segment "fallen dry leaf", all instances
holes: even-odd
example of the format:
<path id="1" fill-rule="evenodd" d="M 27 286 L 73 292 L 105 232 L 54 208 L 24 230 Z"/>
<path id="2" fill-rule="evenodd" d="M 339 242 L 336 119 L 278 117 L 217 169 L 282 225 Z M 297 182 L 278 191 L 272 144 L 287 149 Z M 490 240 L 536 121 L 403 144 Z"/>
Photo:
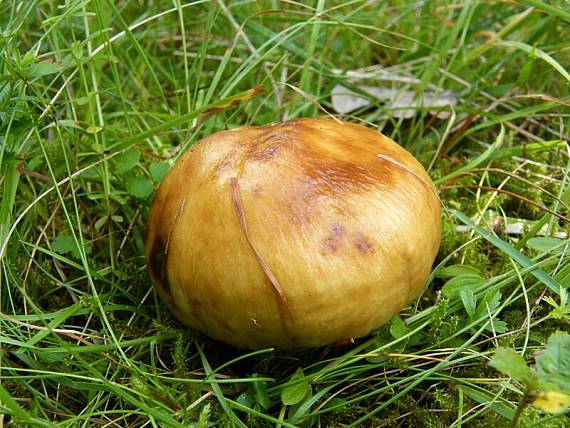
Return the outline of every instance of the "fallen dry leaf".
<path id="1" fill-rule="evenodd" d="M 383 102 L 392 115 L 397 118 L 410 118 L 414 116 L 419 108 L 433 108 L 428 111 L 442 120 L 450 116 L 450 112 L 441 110 L 442 107 L 453 106 L 457 104 L 458 100 L 457 92 L 449 91 L 425 91 L 422 97 L 418 97 L 415 91 L 381 87 L 357 85 L 362 91 Z M 370 98 L 361 95 L 349 89 L 342 85 L 338 84 L 332 89 L 332 104 L 335 111 L 341 114 L 346 114 L 363 107 L 372 105 Z"/>

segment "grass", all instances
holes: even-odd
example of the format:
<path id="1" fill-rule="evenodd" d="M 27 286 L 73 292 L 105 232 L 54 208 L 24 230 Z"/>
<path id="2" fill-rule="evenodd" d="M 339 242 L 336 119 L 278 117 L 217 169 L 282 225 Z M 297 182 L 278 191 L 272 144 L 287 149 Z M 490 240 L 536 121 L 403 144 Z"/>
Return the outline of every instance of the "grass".
<path id="1" fill-rule="evenodd" d="M 550 416 L 527 404 L 524 382 L 504 376 L 487 364 L 499 346 L 514 348 L 531 366 L 553 332 L 569 329 L 570 312 L 563 287 L 570 286 L 570 270 L 567 234 L 570 202 L 568 140 L 569 117 L 570 11 L 564 2 L 521 1 L 503 2 L 318 1 L 314 2 L 248 1 L 143 2 L 132 0 L 50 1 L 0 2 L 0 426 L 271 426 L 415 426 L 438 427 L 503 426 L 546 427 L 568 427 L 565 411 Z M 380 129 L 414 154 L 429 169 L 445 208 L 442 246 L 432 276 L 421 296 L 386 326 L 353 344 L 287 353 L 271 349 L 248 353 L 223 345 L 182 327 L 157 298 L 147 278 L 143 256 L 145 223 L 154 189 L 177 157 L 200 138 L 223 129 L 333 112 L 331 90 L 340 83 L 358 92 L 360 84 L 423 92 L 444 89 L 456 92 L 459 102 L 441 119 L 419 105 L 408 119 L 369 94 L 369 104 L 344 118 Z M 364 77 L 354 80 L 354 69 Z"/>

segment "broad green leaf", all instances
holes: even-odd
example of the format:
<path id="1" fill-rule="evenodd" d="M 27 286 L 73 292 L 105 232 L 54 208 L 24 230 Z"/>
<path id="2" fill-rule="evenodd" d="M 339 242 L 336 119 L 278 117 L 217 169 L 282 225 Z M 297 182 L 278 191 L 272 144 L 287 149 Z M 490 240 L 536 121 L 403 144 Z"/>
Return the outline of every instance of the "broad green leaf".
<path id="1" fill-rule="evenodd" d="M 74 238 L 69 234 L 61 234 L 53 241 L 51 245 L 53 250 L 59 254 L 67 254 L 71 252 L 76 248 L 76 244 Z"/>
<path id="2" fill-rule="evenodd" d="M 154 162 L 150 165 L 149 170 L 152 178 L 155 183 L 157 184 L 161 182 L 169 170 L 170 169 L 170 165 L 168 163 L 164 162 Z"/>
<path id="3" fill-rule="evenodd" d="M 100 231 L 105 224 L 107 224 L 108 220 L 109 220 L 109 216 L 105 215 L 97 220 L 95 223 L 94 227 L 96 231 Z"/>
<path id="4" fill-rule="evenodd" d="M 451 279 L 444 284 L 442 291 L 445 296 L 449 298 L 458 295 L 459 291 L 463 288 L 469 288 L 473 289 L 485 284 L 485 279 L 477 274 L 464 274 L 462 275 L 456 276 Z"/>
<path id="5" fill-rule="evenodd" d="M 528 240 L 527 245 L 528 247 L 533 249 L 542 253 L 551 251 L 558 247 L 562 246 L 566 242 L 561 239 L 554 238 L 550 237 L 536 237 Z"/>
<path id="6" fill-rule="evenodd" d="M 127 183 L 127 190 L 129 194 L 140 199 L 144 199 L 151 195 L 153 191 L 154 187 L 153 182 L 148 179 L 140 177 L 136 177 L 128 180 Z"/>
<path id="7" fill-rule="evenodd" d="M 500 333 L 504 333 L 508 331 L 508 326 L 505 321 L 500 320 L 495 317 L 495 318 L 492 319 L 491 323 L 487 325 L 486 330 L 491 332 Z"/>
<path id="8" fill-rule="evenodd" d="M 470 318 L 474 317 L 476 309 L 477 298 L 472 289 L 467 287 L 465 287 L 459 290 L 459 295 L 462 301 L 467 313 Z"/>
<path id="9" fill-rule="evenodd" d="M 69 234 L 61 234 L 53 241 L 52 246 L 53 251 L 59 254 L 64 254 L 71 253 L 71 255 L 77 258 L 81 257 L 77 244 L 74 238 Z M 91 247 L 85 244 L 84 251 L 88 255 L 91 251 Z"/>
<path id="10" fill-rule="evenodd" d="M 29 78 L 35 78 L 47 75 L 58 73 L 64 70 L 66 67 L 62 64 L 49 61 L 41 61 L 30 64 L 23 69 L 23 74 Z"/>
<path id="11" fill-rule="evenodd" d="M 83 47 L 81 43 L 77 41 L 75 41 L 70 44 L 71 46 L 70 50 L 74 58 L 79 59 L 83 58 L 84 51 Z"/>
<path id="12" fill-rule="evenodd" d="M 3 414 L 13 414 L 8 423 L 12 422 L 13 423 L 17 420 L 21 421 L 25 421 L 30 426 L 35 425 L 42 426 L 48 426 L 48 424 L 34 418 L 27 412 L 29 411 L 24 410 L 12 396 L 13 392 L 8 390 L 0 383 L 0 400 L 2 401 L 4 409 L 8 409 L 7 411 L 3 411 Z"/>
<path id="13" fill-rule="evenodd" d="M 303 400 L 309 391 L 310 389 L 309 383 L 305 380 L 303 372 L 301 368 L 299 368 L 288 383 L 284 387 L 281 391 L 281 400 L 284 405 L 289 405 L 289 406 L 297 404 Z"/>
<path id="14" fill-rule="evenodd" d="M 237 396 L 236 401 L 237 402 L 245 406 L 250 408 L 253 406 L 254 402 L 254 396 L 252 392 L 250 391 L 247 391 L 243 392 Z"/>
<path id="15" fill-rule="evenodd" d="M 561 331 L 557 331 L 550 336 L 544 351 L 540 353 L 536 359 L 536 366 L 539 379 L 554 384 L 563 391 L 570 393 L 570 334 Z"/>
<path id="16" fill-rule="evenodd" d="M 136 149 L 131 149 L 121 154 L 116 157 L 114 162 L 115 166 L 114 171 L 117 174 L 122 174 L 129 171 L 135 167 L 139 161 L 140 157 L 140 151 Z"/>
<path id="17" fill-rule="evenodd" d="M 443 268 L 439 270 L 434 275 L 439 278 L 447 278 L 462 275 L 471 274 L 476 275 L 480 275 L 480 271 L 476 267 L 468 265 L 461 265 L 457 264 L 455 265 L 451 265 Z"/>
<path id="18" fill-rule="evenodd" d="M 396 339 L 398 339 L 406 335 L 409 331 L 404 322 L 400 316 L 395 316 L 392 320 L 390 326 L 390 332 L 392 336 Z"/>
<path id="19" fill-rule="evenodd" d="M 256 400 L 263 409 L 267 409 L 267 408 L 271 407 L 272 403 L 267 390 L 267 382 L 253 382 L 253 386 L 255 393 Z"/>
<path id="20" fill-rule="evenodd" d="M 496 351 L 489 364 L 497 370 L 515 380 L 521 381 L 525 381 L 529 379 L 530 372 L 528 367 L 524 358 L 513 349 L 511 348 L 498 348 Z"/>
<path id="21" fill-rule="evenodd" d="M 488 316 L 488 314 L 491 314 L 500 306 L 502 295 L 499 291 L 495 290 L 491 290 L 486 292 L 478 305 L 474 318 L 477 319 L 483 316 Z"/>

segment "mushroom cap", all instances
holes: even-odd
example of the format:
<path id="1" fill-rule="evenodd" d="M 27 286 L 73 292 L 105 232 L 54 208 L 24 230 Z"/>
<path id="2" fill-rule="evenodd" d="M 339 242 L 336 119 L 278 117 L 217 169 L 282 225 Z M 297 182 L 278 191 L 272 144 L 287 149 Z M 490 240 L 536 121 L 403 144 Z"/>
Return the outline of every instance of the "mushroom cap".
<path id="1" fill-rule="evenodd" d="M 440 243 L 440 205 L 435 188 L 424 168 L 412 155 L 386 136 L 362 126 L 325 119 L 300 119 L 258 127 L 246 127 L 217 133 L 200 141 L 181 156 L 159 187 L 150 212 L 145 254 L 151 280 L 162 299 L 182 322 L 218 340 L 243 348 L 256 349 L 266 347 L 292 348 L 320 346 L 363 336 L 388 321 L 418 294 L 427 280 Z"/>

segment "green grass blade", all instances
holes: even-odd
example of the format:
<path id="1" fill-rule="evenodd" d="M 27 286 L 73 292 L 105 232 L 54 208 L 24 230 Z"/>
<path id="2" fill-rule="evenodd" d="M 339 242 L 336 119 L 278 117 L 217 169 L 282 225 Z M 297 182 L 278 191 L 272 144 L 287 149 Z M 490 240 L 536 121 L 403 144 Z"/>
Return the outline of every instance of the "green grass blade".
<path id="1" fill-rule="evenodd" d="M 238 426 L 244 428 L 248 428 L 237 416 L 230 407 L 228 399 L 225 398 L 221 389 L 219 385 L 215 383 L 211 383 L 212 388 L 220 404 L 232 423 Z M 197 344 L 198 351 L 207 377 L 211 376 L 213 372 L 205 354 L 204 353 L 199 344 Z"/>
<path id="2" fill-rule="evenodd" d="M 527 257 L 510 245 L 496 236 L 491 232 L 475 224 L 471 219 L 461 212 L 454 210 L 450 210 L 461 222 L 475 230 L 480 236 L 498 248 L 523 267 L 533 269 L 529 272 L 556 294 L 560 294 L 561 285 L 540 268 L 533 268 L 536 264 L 534 263 Z"/>
<path id="3" fill-rule="evenodd" d="M 562 8 L 556 7 L 552 5 L 539 0 L 518 0 L 522 3 L 531 6 L 535 7 L 536 9 L 543 10 L 551 14 L 561 18 L 567 21 L 570 21 L 570 12 L 568 12 Z"/>
<path id="4" fill-rule="evenodd" d="M 501 125 L 501 129 L 496 139 L 493 144 L 480 155 L 476 158 L 472 160 L 462 167 L 459 168 L 453 172 L 439 179 L 435 180 L 435 184 L 438 185 L 444 183 L 469 171 L 477 167 L 490 158 L 495 154 L 497 150 L 502 144 L 504 139 L 505 131 L 504 127 Z"/>
<path id="5" fill-rule="evenodd" d="M 31 426 L 44 426 L 49 427 L 53 425 L 45 421 L 40 420 L 29 415 L 12 397 L 0 382 L 0 402 L 5 406 L 12 412 L 13 416 L 23 422 L 25 422 Z"/>
<path id="6" fill-rule="evenodd" d="M 570 83 L 570 75 L 562 65 L 551 56 L 542 50 L 536 47 L 531 46 L 525 43 L 518 41 L 500 41 L 496 44 L 503 46 L 518 49 L 523 51 L 540 59 L 544 61 L 552 67 L 562 76 Z"/>

